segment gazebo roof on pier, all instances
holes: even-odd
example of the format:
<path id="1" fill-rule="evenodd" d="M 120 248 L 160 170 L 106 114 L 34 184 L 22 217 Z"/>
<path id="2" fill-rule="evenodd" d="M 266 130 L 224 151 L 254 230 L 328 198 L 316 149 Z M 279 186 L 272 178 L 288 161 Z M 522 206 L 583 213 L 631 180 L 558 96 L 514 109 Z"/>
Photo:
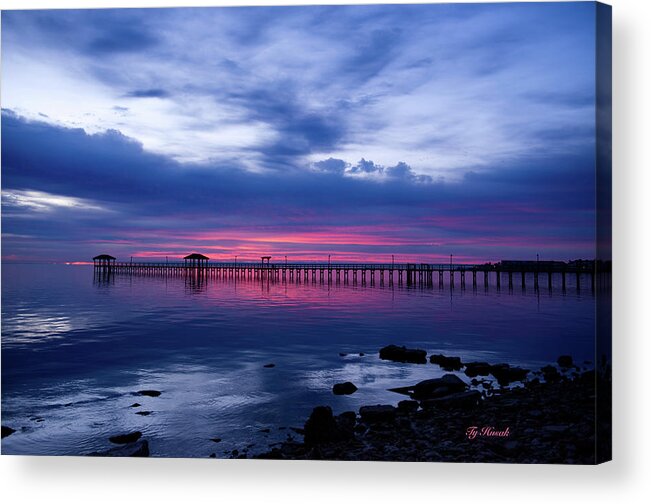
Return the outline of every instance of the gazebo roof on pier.
<path id="1" fill-rule="evenodd" d="M 193 253 L 185 257 L 184 258 L 184 259 L 189 260 L 208 260 L 209 258 L 204 255 L 196 253 Z"/>
<path id="2" fill-rule="evenodd" d="M 110 255 L 106 254 L 101 254 L 99 255 L 94 257 L 93 260 L 116 260 L 116 258 Z"/>

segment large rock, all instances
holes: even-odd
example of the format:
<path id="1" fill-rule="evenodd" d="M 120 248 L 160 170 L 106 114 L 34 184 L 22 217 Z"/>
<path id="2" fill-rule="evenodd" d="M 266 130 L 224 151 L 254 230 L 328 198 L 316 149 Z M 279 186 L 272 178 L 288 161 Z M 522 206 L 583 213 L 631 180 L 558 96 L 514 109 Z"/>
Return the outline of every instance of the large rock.
<path id="1" fill-rule="evenodd" d="M 328 406 L 317 406 L 312 412 L 304 427 L 304 444 L 309 447 L 327 443 L 340 441 L 346 439 L 352 434 L 352 430 L 354 426 L 354 417 L 353 420 L 353 427 L 348 427 L 351 422 L 350 412 L 344 413 L 336 418 L 333 416 L 332 409 Z"/>
<path id="2" fill-rule="evenodd" d="M 16 432 L 15 429 L 11 428 L 7 426 L 1 426 L 1 438 L 4 438 Z"/>
<path id="3" fill-rule="evenodd" d="M 440 354 L 436 355 L 430 355 L 430 363 L 439 365 L 443 369 L 446 371 L 457 371 L 461 369 L 462 365 L 461 359 L 458 357 L 449 357 Z"/>
<path id="4" fill-rule="evenodd" d="M 396 415 L 396 407 L 389 405 L 375 405 L 371 406 L 364 406 L 360 408 L 359 412 L 362 420 L 367 423 L 384 422 L 390 422 L 394 420 Z"/>
<path id="5" fill-rule="evenodd" d="M 469 377 L 483 376 L 487 376 L 490 374 L 491 368 L 490 364 L 483 362 L 472 362 L 464 364 L 466 365 L 465 374 Z"/>
<path id="6" fill-rule="evenodd" d="M 149 446 L 147 440 L 140 440 L 133 443 L 129 443 L 122 446 L 116 447 L 103 452 L 94 452 L 89 454 L 89 456 L 123 457 L 149 457 Z"/>
<path id="7" fill-rule="evenodd" d="M 454 409 L 452 408 L 467 409 L 478 406 L 482 399 L 482 396 L 480 392 L 476 390 L 471 390 L 469 391 L 459 392 L 441 397 L 423 400 L 420 404 L 423 409 L 439 408 L 444 409 Z"/>
<path id="8" fill-rule="evenodd" d="M 109 441 L 115 444 L 124 444 L 133 443 L 137 441 L 141 438 L 142 434 L 140 431 L 135 431 L 130 433 L 113 436 L 109 438 Z"/>
<path id="9" fill-rule="evenodd" d="M 139 395 L 153 397 L 157 397 L 161 395 L 161 392 L 156 390 L 141 390 L 136 393 Z"/>
<path id="10" fill-rule="evenodd" d="M 420 400 L 444 396 L 452 393 L 461 392 L 466 390 L 467 384 L 457 376 L 453 374 L 447 374 L 440 378 L 424 380 L 413 386 L 410 396 L 414 399 Z"/>
<path id="11" fill-rule="evenodd" d="M 491 366 L 491 373 L 497 380 L 500 385 L 506 386 L 515 381 L 524 381 L 529 373 L 529 370 L 518 367 L 512 367 L 508 364 L 499 364 Z"/>
<path id="12" fill-rule="evenodd" d="M 543 375 L 545 381 L 551 383 L 559 381 L 562 377 L 557 368 L 551 365 L 548 365 L 541 368 Z"/>
<path id="13" fill-rule="evenodd" d="M 339 383 L 334 385 L 332 390 L 335 395 L 348 395 L 352 394 L 358 390 L 356 386 L 351 382 L 345 382 Z"/>
<path id="14" fill-rule="evenodd" d="M 403 346 L 390 345 L 381 349 L 379 353 L 380 358 L 384 360 L 389 360 L 399 362 L 424 364 L 427 362 L 426 357 L 427 354 L 425 350 L 415 349 L 410 349 Z"/>

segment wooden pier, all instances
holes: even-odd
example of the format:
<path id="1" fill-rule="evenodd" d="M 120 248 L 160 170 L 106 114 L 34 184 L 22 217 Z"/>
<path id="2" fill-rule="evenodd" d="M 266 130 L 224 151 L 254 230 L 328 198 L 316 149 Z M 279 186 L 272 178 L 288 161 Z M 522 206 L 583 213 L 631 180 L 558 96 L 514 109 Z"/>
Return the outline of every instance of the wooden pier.
<path id="1" fill-rule="evenodd" d="M 480 285 L 487 290 L 490 284 L 500 291 L 504 283 L 512 291 L 517 283 L 522 290 L 532 287 L 537 291 L 543 284 L 550 292 L 554 286 L 565 291 L 568 285 L 568 278 L 573 277 L 572 287 L 579 291 L 609 285 L 611 281 L 602 274 L 609 272 L 611 268 L 599 268 L 593 260 L 573 263 L 550 262 L 542 263 L 527 261 L 486 264 L 365 263 L 306 263 L 271 262 L 267 255 L 259 262 L 212 262 L 203 256 L 197 261 L 197 254 L 193 254 L 183 261 L 166 262 L 123 262 L 105 259 L 95 262 L 94 268 L 96 275 L 197 276 L 208 278 L 224 278 L 297 282 L 358 284 L 365 285 L 399 285 L 444 288 L 448 279 L 447 285 L 453 290 L 457 284 L 463 290 L 469 285 L 476 290 Z"/>

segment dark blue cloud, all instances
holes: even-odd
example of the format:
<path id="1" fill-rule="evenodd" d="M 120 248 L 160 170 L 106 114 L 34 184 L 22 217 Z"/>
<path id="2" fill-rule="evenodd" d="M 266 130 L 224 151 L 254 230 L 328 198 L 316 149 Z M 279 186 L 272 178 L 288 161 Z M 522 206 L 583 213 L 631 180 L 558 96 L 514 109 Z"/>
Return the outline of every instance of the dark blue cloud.
<path id="1" fill-rule="evenodd" d="M 590 242 L 594 232 L 594 187 L 590 182 L 591 155 L 540 159 L 490 172 L 467 175 L 460 183 L 445 183 L 417 177 L 405 163 L 383 168 L 363 159 L 356 166 L 385 173 L 381 181 L 349 176 L 353 168 L 334 158 L 316 163 L 317 171 L 250 173 L 235 165 L 179 164 L 163 156 L 147 153 L 140 144 L 116 131 L 90 135 L 79 129 L 62 128 L 24 119 L 6 110 L 2 115 L 3 193 L 32 191 L 83 199 L 89 206 L 107 209 L 110 215 L 82 207 L 41 214 L 3 202 L 3 233 L 34 237 L 30 240 L 3 239 L 3 254 L 28 248 L 41 251 L 37 242 L 48 243 L 47 254 L 55 254 L 58 247 L 66 253 L 59 259 L 84 259 L 91 250 L 88 240 L 120 240 L 135 233 L 231 230 L 235 232 L 250 228 L 307 231 L 320 227 L 391 226 L 405 230 L 411 241 L 435 242 L 467 239 L 466 252 L 481 254 L 482 246 L 470 243 L 481 238 L 547 242 L 564 257 L 573 257 L 572 251 L 578 241 Z M 433 253 L 419 244 L 397 249 L 406 252 Z M 507 247 L 512 258 L 529 251 Z"/>

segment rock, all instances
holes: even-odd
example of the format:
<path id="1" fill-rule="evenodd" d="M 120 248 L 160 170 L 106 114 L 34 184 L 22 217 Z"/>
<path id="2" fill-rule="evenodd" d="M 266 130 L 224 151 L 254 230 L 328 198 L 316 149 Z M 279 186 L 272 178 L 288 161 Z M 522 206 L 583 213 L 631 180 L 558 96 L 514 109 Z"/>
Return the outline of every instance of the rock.
<path id="1" fill-rule="evenodd" d="M 505 386 L 514 381 L 524 381 L 529 372 L 529 370 L 518 367 L 512 367 L 508 364 L 499 364 L 491 366 L 491 373 L 497 380 L 499 384 Z"/>
<path id="2" fill-rule="evenodd" d="M 379 353 L 380 359 L 406 363 L 413 363 L 424 364 L 427 362 L 426 357 L 427 354 L 425 350 L 415 349 L 409 349 L 403 346 L 399 347 L 395 345 L 390 345 L 381 349 Z"/>
<path id="3" fill-rule="evenodd" d="M 485 362 L 472 362 L 464 364 L 466 365 L 465 374 L 469 377 L 484 376 L 488 376 L 491 370 L 491 366 Z"/>
<path id="4" fill-rule="evenodd" d="M 264 429 L 260 429 L 259 432 L 264 433 L 269 433 L 270 431 L 270 429 L 268 428 L 262 428 Z"/>
<path id="5" fill-rule="evenodd" d="M 340 352 L 339 355 L 339 356 L 344 357 L 348 355 L 348 354 L 344 352 Z"/>
<path id="6" fill-rule="evenodd" d="M 142 416 L 148 416 L 153 412 L 149 411 L 139 411 L 135 414 Z"/>
<path id="7" fill-rule="evenodd" d="M 133 403 L 130 407 L 132 408 L 136 408 L 141 406 L 141 404 L 136 402 L 137 403 Z"/>
<path id="8" fill-rule="evenodd" d="M 361 357 L 365 356 L 365 353 L 363 352 L 359 352 L 359 356 Z"/>
<path id="9" fill-rule="evenodd" d="M 419 399 L 417 400 L 439 397 L 449 394 L 466 390 L 467 384 L 457 376 L 452 374 L 447 374 L 440 378 L 425 380 L 415 385 L 410 395 L 411 395 L 412 399 Z"/>
<path id="10" fill-rule="evenodd" d="M 103 452 L 94 452 L 89 454 L 89 456 L 127 457 L 149 457 L 149 446 L 147 440 L 140 440 L 140 441 L 129 443 L 119 447 L 113 448 Z"/>
<path id="11" fill-rule="evenodd" d="M 274 368 L 275 366 L 275 364 L 273 363 L 269 363 L 262 366 L 265 368 Z"/>
<path id="12" fill-rule="evenodd" d="M 399 402 L 397 406 L 399 411 L 409 413 L 414 412 L 418 409 L 419 405 L 418 401 L 412 400 L 403 400 Z"/>
<path id="13" fill-rule="evenodd" d="M 334 385 L 332 390 L 335 395 L 349 395 L 353 393 L 358 390 L 356 386 L 351 382 L 345 382 L 339 383 Z"/>
<path id="14" fill-rule="evenodd" d="M 1 437 L 2 439 L 16 432 L 15 429 L 13 429 L 7 426 L 1 426 Z"/>
<path id="15" fill-rule="evenodd" d="M 335 417 L 336 422 L 339 430 L 339 435 L 344 438 L 349 438 L 353 437 L 356 424 L 357 417 L 354 411 L 346 411 Z"/>
<path id="16" fill-rule="evenodd" d="M 460 370 L 462 366 L 461 359 L 458 357 L 448 357 L 438 354 L 440 355 L 430 355 L 430 363 L 437 364 L 446 371 Z"/>
<path id="17" fill-rule="evenodd" d="M 309 447 L 325 443 L 335 442 L 345 438 L 335 419 L 329 406 L 319 406 L 314 408 L 304 427 L 304 444 Z"/>
<path id="18" fill-rule="evenodd" d="M 115 444 L 124 444 L 133 443 L 137 441 L 141 438 L 142 434 L 140 431 L 135 431 L 135 432 L 113 436 L 109 438 L 109 441 Z"/>
<path id="19" fill-rule="evenodd" d="M 478 406 L 483 397 L 480 392 L 476 390 L 468 391 L 460 392 L 436 398 L 423 400 L 420 404 L 423 409 L 438 408 L 446 409 L 457 408 L 465 409 Z"/>
<path id="20" fill-rule="evenodd" d="M 213 438 L 211 438 L 210 441 L 217 443 L 221 442 L 222 439 L 217 437 Z"/>
<path id="21" fill-rule="evenodd" d="M 216 454 L 215 453 L 211 453 L 209 456 L 209 458 L 216 458 Z"/>
<path id="22" fill-rule="evenodd" d="M 557 362 L 560 367 L 565 368 L 569 368 L 573 366 L 573 358 L 569 355 L 563 355 L 558 357 Z"/>
<path id="23" fill-rule="evenodd" d="M 546 382 L 550 382 L 550 383 L 558 381 L 562 378 L 561 374 L 558 371 L 554 366 L 548 365 L 541 368 L 544 378 Z"/>
<path id="24" fill-rule="evenodd" d="M 141 390 L 137 392 L 139 395 L 153 397 L 157 397 L 161 395 L 161 392 L 156 390 Z"/>
<path id="25" fill-rule="evenodd" d="M 386 421 L 390 422 L 395 419 L 396 412 L 396 408 L 390 405 L 374 405 L 372 406 L 364 406 L 360 408 L 359 412 L 363 421 L 369 423 L 382 422 Z"/>

